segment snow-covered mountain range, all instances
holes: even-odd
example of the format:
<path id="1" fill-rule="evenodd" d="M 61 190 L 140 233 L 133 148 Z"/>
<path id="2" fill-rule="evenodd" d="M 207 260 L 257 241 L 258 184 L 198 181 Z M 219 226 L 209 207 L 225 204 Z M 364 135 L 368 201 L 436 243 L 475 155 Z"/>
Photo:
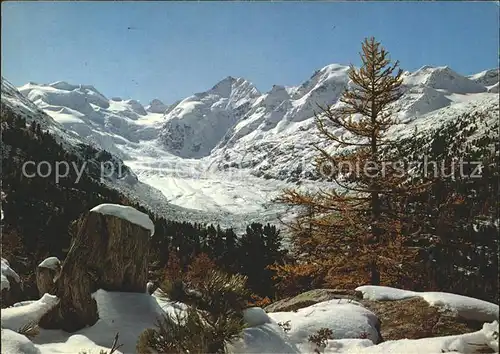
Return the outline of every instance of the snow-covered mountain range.
<path id="1" fill-rule="evenodd" d="M 289 87 L 276 85 L 268 92 L 262 93 L 248 80 L 229 76 L 205 92 L 195 94 L 169 106 L 156 99 L 145 106 L 135 100 L 114 97 L 110 99 L 90 85 L 74 85 L 63 82 L 48 84 L 29 83 L 16 89 L 2 78 L 2 101 L 12 107 L 19 107 L 43 121 L 44 126 L 70 144 L 85 142 L 110 152 L 129 166 L 137 178 L 135 185 L 148 186 L 149 194 L 158 194 L 170 203 L 186 208 L 213 212 L 209 215 L 212 221 L 216 214 L 239 215 L 246 221 L 274 219 L 280 209 L 269 202 L 282 188 L 299 181 L 303 188 L 315 188 L 323 183 L 314 180 L 312 160 L 316 153 L 310 144 L 318 139 L 314 133 L 314 114 L 319 105 L 338 105 L 339 98 L 349 81 L 347 66 L 332 64 L 317 71 L 301 85 Z M 454 119 L 458 114 L 476 110 L 487 112 L 491 119 L 498 119 L 499 110 L 498 95 L 499 69 L 487 70 L 474 75 L 463 76 L 446 67 L 424 67 L 416 71 L 404 73 L 404 94 L 394 106 L 394 111 L 400 121 L 391 134 L 395 137 L 414 133 L 416 127 L 421 131 Z"/>

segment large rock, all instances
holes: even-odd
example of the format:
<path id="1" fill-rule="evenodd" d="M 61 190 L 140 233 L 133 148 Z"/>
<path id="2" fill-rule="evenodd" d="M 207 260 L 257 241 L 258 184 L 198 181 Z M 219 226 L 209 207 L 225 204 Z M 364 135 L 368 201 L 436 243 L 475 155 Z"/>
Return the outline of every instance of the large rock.
<path id="1" fill-rule="evenodd" d="M 290 298 L 282 299 L 265 307 L 266 313 L 295 311 L 318 303 L 335 299 L 351 299 L 358 303 L 375 314 L 380 321 L 380 327 L 377 327 L 383 340 L 415 339 L 440 336 L 455 335 L 473 332 L 481 329 L 484 321 L 474 321 L 459 317 L 456 313 L 445 309 L 431 306 L 422 297 L 415 297 L 398 300 L 364 300 L 362 292 L 354 290 L 334 289 L 315 289 Z"/>
<path id="2" fill-rule="evenodd" d="M 55 284 L 53 292 L 60 300 L 58 305 L 41 318 L 40 324 L 41 328 L 57 328 L 72 332 L 87 326 L 93 325 L 98 319 L 97 306 L 91 294 L 99 289 L 111 291 L 144 293 L 147 281 L 148 267 L 149 238 L 154 231 L 154 226 L 148 216 L 130 207 L 111 204 L 103 204 L 91 210 L 80 222 L 79 229 L 61 269 L 61 273 Z"/>
<path id="3" fill-rule="evenodd" d="M 321 302 L 336 299 L 351 299 L 357 301 L 362 298 L 362 293 L 354 290 L 336 289 L 315 289 L 300 294 L 296 296 L 277 301 L 265 307 L 266 312 L 283 312 L 294 311 Z"/>
<path id="4" fill-rule="evenodd" d="M 360 302 L 368 309 L 377 315 L 381 322 L 381 334 L 384 340 L 415 339 L 442 336 L 455 335 L 474 332 L 482 328 L 484 322 L 467 320 L 459 317 L 452 312 L 435 307 L 430 306 L 429 303 L 420 297 L 398 300 L 387 300 L 383 301 L 361 300 Z"/>

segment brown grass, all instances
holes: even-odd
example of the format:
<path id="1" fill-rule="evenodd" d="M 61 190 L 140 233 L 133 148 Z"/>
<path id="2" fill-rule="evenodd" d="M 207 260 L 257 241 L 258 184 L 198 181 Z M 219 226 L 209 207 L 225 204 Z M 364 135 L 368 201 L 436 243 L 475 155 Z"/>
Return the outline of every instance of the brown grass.
<path id="1" fill-rule="evenodd" d="M 384 340 L 415 339 L 430 337 L 454 335 L 472 332 L 482 329 L 482 323 L 475 321 L 467 321 L 463 319 L 454 317 L 450 312 L 441 312 L 438 308 L 432 307 L 423 299 L 416 297 L 416 298 L 394 301 L 374 301 L 362 300 L 363 305 L 377 315 L 381 322 L 381 333 Z"/>

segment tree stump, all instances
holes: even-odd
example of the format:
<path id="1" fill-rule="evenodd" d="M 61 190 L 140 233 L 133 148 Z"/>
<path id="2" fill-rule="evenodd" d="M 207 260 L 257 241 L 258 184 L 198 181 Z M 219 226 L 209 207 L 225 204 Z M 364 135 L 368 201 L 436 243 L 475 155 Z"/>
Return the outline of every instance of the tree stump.
<path id="1" fill-rule="evenodd" d="M 59 276 L 61 269 L 61 264 L 58 258 L 54 257 L 49 257 L 39 264 L 36 270 L 36 282 L 40 297 L 41 297 L 46 293 L 50 293 L 53 289 L 56 278 Z"/>
<path id="2" fill-rule="evenodd" d="M 149 237 L 154 229 L 153 224 L 147 216 L 130 207 L 108 204 L 104 204 L 91 210 L 80 223 L 79 229 L 61 269 L 61 273 L 55 284 L 53 292 L 61 301 L 57 306 L 42 317 L 40 324 L 41 328 L 62 329 L 69 332 L 73 332 L 87 326 L 93 325 L 98 319 L 97 305 L 91 294 L 99 289 L 110 291 L 133 292 L 144 293 L 147 281 L 148 269 Z"/>

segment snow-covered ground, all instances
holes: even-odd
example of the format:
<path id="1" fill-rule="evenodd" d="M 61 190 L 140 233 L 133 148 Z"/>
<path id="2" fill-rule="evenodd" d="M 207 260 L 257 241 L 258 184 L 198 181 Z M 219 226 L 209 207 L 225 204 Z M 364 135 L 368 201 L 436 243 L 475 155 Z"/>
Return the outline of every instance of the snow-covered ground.
<path id="1" fill-rule="evenodd" d="M 412 340 L 395 340 L 381 343 L 380 328 L 381 324 L 377 316 L 358 302 L 345 299 L 338 299 L 321 302 L 295 311 L 268 313 L 257 306 L 244 310 L 244 319 L 247 325 L 240 338 L 229 345 L 230 353 L 311 353 L 317 349 L 324 353 L 440 353 L 444 350 L 462 353 L 476 353 L 480 346 L 487 346 L 498 352 L 498 305 L 460 295 L 438 292 L 416 292 L 381 286 L 366 285 L 357 288 L 365 298 L 373 300 L 396 300 L 419 296 L 435 307 L 454 312 L 462 318 L 484 322 L 483 330 L 477 332 L 460 335 Z M 45 294 L 38 300 L 21 302 L 1 310 L 1 352 L 7 354 L 90 353 L 108 349 L 112 346 L 114 335 L 118 333 L 121 346 L 117 353 L 134 353 L 139 335 L 147 328 L 154 328 L 160 316 L 171 316 L 185 312 L 186 305 L 170 301 L 158 290 L 150 296 L 145 286 L 144 293 L 127 293 L 98 290 L 93 295 L 98 307 L 99 319 L 94 325 L 72 333 L 56 330 L 41 329 L 37 335 L 30 340 L 19 332 L 24 328 L 38 323 L 42 316 L 59 303 L 59 299 L 55 295 Z M 95 211 L 120 217 L 155 231 L 148 217 L 133 208 L 107 204 L 95 207 Z M 1 275 L 2 279 L 2 290 L 9 290 L 7 276 L 19 282 L 19 277 L 6 261 L 2 259 Z M 331 330 L 331 338 L 326 341 L 324 346 L 319 348 L 308 339 L 324 328 Z M 52 267 L 60 261 L 52 256 L 39 265 Z"/>
<path id="2" fill-rule="evenodd" d="M 477 353 L 480 345 L 486 345 L 498 352 L 498 321 L 485 322 L 482 330 L 468 334 L 412 340 L 398 340 L 379 343 L 378 320 L 374 314 L 357 303 L 345 300 L 333 300 L 323 302 L 292 312 L 266 313 L 260 308 L 245 309 L 244 318 L 247 324 L 241 339 L 232 343 L 229 347 L 231 353 L 312 353 L 317 347 L 308 341 L 309 336 L 317 333 L 320 328 L 328 328 L 332 330 L 334 339 L 328 340 L 325 348 L 318 348 L 324 353 L 414 353 L 419 354 L 442 353 L 442 350 L 463 353 Z M 85 351 L 89 353 L 97 353 L 102 349 L 110 349 L 115 334 L 119 332 L 119 343 L 123 345 L 117 353 L 135 353 L 136 341 L 141 332 L 147 328 L 153 328 L 157 317 L 163 315 L 172 315 L 185 309 L 184 305 L 165 300 L 157 291 L 152 297 L 148 294 L 109 292 L 99 290 L 93 295 L 97 302 L 100 318 L 96 324 L 71 334 L 58 330 L 42 330 L 32 341 L 15 332 L 24 325 L 36 320 L 58 302 L 56 297 L 46 294 L 40 300 L 2 310 L 2 353 L 17 354 L 79 353 Z M 442 306 L 451 307 L 456 306 L 459 302 L 449 301 L 451 294 L 442 294 L 435 297 Z M 278 323 L 287 323 L 290 328 L 287 332 Z M 485 312 L 479 305 L 476 310 Z M 372 294 L 376 294 L 376 289 L 371 289 Z M 393 289 L 392 294 L 396 293 L 399 289 Z M 476 300 L 468 298 L 468 303 Z M 387 289 L 382 289 L 383 292 L 387 295 Z"/>

